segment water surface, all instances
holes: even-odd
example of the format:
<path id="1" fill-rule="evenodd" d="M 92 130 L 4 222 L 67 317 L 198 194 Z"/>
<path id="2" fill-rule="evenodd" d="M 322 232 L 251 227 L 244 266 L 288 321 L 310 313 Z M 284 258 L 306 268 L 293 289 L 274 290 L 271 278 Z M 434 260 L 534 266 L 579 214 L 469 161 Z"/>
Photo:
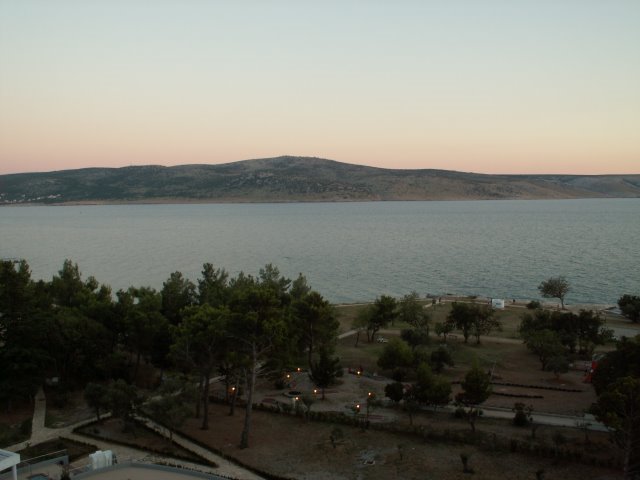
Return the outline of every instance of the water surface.
<path id="1" fill-rule="evenodd" d="M 402 295 L 414 289 L 421 294 L 473 294 L 504 298 L 538 298 L 537 285 L 547 277 L 564 274 L 572 286 L 567 302 L 614 303 L 622 293 L 640 294 L 640 199 L 585 200 L 326 203 L 269 204 L 136 205 L 39 207 L 0 207 L 0 256 L 26 258 L 35 278 L 51 279 L 67 257 L 78 263 L 84 276 L 92 276 L 116 289 L 145 285 L 160 288 L 171 272 L 179 270 L 195 282 L 205 262 L 210 262 L 235 274 L 241 270 L 254 274 L 267 263 L 273 263 L 291 279 L 303 272 L 312 286 L 333 302 L 368 301 L 381 294 Z"/>

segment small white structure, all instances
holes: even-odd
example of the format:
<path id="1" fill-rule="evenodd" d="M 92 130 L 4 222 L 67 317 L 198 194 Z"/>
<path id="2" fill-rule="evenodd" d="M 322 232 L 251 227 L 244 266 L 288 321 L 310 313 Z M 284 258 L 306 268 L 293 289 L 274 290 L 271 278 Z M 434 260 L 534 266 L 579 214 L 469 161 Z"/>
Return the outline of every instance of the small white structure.
<path id="1" fill-rule="evenodd" d="M 13 480 L 17 480 L 17 466 L 20 462 L 21 458 L 19 454 L 4 450 L 0 450 L 0 471 L 11 468 L 12 472 Z"/>
<path id="2" fill-rule="evenodd" d="M 503 309 L 505 308 L 505 304 L 504 299 L 500 299 L 492 298 L 491 300 L 491 304 L 492 308 L 497 309 Z"/>
<path id="3" fill-rule="evenodd" d="M 91 463 L 92 470 L 96 470 L 107 467 L 111 466 L 113 463 L 113 454 L 111 450 L 103 451 L 99 450 L 89 455 Z"/>

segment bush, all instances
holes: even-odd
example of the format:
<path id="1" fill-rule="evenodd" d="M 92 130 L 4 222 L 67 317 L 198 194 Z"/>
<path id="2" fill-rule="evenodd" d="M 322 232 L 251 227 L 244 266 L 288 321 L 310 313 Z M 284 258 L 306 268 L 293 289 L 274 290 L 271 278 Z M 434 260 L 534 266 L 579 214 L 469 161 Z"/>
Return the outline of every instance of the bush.
<path id="1" fill-rule="evenodd" d="M 527 308 L 532 310 L 539 309 L 543 306 L 541 304 L 539 301 L 533 300 L 534 301 L 530 301 L 526 306 Z"/>
<path id="2" fill-rule="evenodd" d="M 525 427 L 529 425 L 531 420 L 531 414 L 532 410 L 533 410 L 531 406 L 527 407 L 524 403 L 520 402 L 516 402 L 512 410 L 515 412 L 513 420 L 513 425 L 520 427 Z"/>

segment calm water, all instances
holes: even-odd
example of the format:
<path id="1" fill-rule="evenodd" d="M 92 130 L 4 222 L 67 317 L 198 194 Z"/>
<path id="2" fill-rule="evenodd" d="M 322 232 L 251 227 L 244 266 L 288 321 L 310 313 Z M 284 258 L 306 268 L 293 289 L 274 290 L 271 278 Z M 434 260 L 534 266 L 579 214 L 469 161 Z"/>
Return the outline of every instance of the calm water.
<path id="1" fill-rule="evenodd" d="M 509 298 L 537 298 L 537 285 L 547 277 L 564 274 L 572 286 L 567 302 L 614 303 L 622 293 L 640 294 L 640 199 L 615 199 L 609 200 L 404 202 L 290 204 L 72 206 L 58 207 L 0 207 L 0 256 L 26 258 L 35 278 L 51 279 L 67 257 L 78 263 L 85 278 L 90 275 L 116 289 L 145 285 L 160 288 L 171 272 L 178 270 L 194 281 L 198 278 L 203 263 L 210 262 L 235 274 L 240 270 L 254 274 L 267 263 L 273 263 L 291 279 L 303 272 L 312 286 L 333 302 L 367 301 L 383 293 L 399 296 L 414 290 L 422 294 L 473 294 Z"/>

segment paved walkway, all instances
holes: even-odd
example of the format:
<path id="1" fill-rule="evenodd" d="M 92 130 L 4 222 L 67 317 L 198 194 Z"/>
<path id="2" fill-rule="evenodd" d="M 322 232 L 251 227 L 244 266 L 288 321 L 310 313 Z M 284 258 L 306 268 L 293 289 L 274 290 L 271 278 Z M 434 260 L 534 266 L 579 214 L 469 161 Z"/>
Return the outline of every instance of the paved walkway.
<path id="1" fill-rule="evenodd" d="M 174 433 L 173 440 L 182 447 L 218 465 L 210 468 L 197 464 L 149 453 L 141 449 L 111 443 L 107 440 L 99 440 L 92 437 L 90 438 L 73 432 L 73 430 L 83 425 L 92 423 L 94 419 L 84 420 L 68 426 L 59 428 L 49 428 L 45 426 L 46 406 L 46 397 L 41 387 L 36 394 L 34 410 L 32 421 L 32 433 L 29 440 L 4 448 L 6 450 L 16 452 L 29 446 L 62 437 L 77 441 L 94 445 L 100 450 L 112 450 L 116 455 L 119 462 L 132 462 L 153 463 L 160 461 L 166 464 L 178 465 L 195 470 L 202 471 L 239 480 L 263 480 L 263 478 L 244 468 L 225 459 L 179 435 Z M 164 436 L 168 435 L 167 429 L 146 418 L 139 417 L 146 425 Z"/>

